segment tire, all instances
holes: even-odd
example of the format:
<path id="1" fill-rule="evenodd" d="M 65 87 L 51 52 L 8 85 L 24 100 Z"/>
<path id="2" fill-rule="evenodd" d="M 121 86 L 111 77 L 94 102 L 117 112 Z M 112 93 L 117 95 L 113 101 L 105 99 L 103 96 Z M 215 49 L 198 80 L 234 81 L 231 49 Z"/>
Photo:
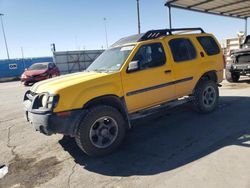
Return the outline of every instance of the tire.
<path id="1" fill-rule="evenodd" d="M 238 82 L 240 78 L 240 74 L 239 73 L 235 73 L 228 70 L 227 69 L 225 74 L 226 76 L 226 80 L 231 83 L 233 83 Z"/>
<path id="2" fill-rule="evenodd" d="M 29 83 L 28 82 L 24 82 L 24 86 L 29 86 Z"/>
<path id="3" fill-rule="evenodd" d="M 116 108 L 109 106 L 103 105 L 90 108 L 88 112 L 82 119 L 79 125 L 75 139 L 77 144 L 83 152 L 90 156 L 100 156 L 108 154 L 114 151 L 122 142 L 124 138 L 126 129 L 126 123 L 122 115 Z"/>
<path id="4" fill-rule="evenodd" d="M 218 85 L 214 81 L 208 80 L 201 80 L 196 87 L 196 88 L 193 95 L 194 96 L 193 105 L 195 110 L 200 113 L 209 113 L 215 110 L 215 109 L 218 105 L 219 95 Z"/>

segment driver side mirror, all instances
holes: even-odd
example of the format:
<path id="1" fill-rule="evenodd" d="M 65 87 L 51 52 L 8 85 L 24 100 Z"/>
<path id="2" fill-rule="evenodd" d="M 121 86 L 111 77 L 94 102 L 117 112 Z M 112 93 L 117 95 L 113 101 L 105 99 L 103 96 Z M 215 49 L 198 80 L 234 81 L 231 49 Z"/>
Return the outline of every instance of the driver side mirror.
<path id="1" fill-rule="evenodd" d="M 127 71 L 127 73 L 134 72 L 138 70 L 139 70 L 139 61 L 131 61 L 128 66 Z"/>

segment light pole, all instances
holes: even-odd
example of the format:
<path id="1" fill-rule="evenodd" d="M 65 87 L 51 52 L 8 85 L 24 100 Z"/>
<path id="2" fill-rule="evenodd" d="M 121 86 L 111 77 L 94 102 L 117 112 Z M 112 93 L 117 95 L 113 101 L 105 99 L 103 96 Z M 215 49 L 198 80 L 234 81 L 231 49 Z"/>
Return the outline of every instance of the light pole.
<path id="1" fill-rule="evenodd" d="M 140 11 L 139 0 L 135 0 L 137 1 L 137 13 L 138 27 L 138 34 L 142 33 L 141 32 L 140 19 Z"/>
<path id="2" fill-rule="evenodd" d="M 0 13 L 1 22 L 3 34 L 5 43 L 6 50 L 8 59 L 9 59 L 9 54 L 7 42 L 4 28 L 3 21 L 2 17 L 5 15 Z"/>
<path id="3" fill-rule="evenodd" d="M 106 48 L 108 48 L 108 36 L 107 31 L 106 20 L 108 19 L 104 18 L 103 17 L 104 22 L 105 32 L 106 44 Z"/>

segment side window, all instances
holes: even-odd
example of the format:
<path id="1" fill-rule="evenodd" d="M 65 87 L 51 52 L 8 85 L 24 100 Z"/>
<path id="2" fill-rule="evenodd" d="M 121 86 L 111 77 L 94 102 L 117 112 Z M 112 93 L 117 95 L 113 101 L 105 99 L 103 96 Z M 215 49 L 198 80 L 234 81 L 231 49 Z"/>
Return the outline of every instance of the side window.
<path id="1" fill-rule="evenodd" d="M 215 40 L 211 37 L 209 36 L 205 36 L 203 37 L 197 37 L 197 38 L 199 42 L 203 48 L 207 55 L 212 56 L 210 55 L 215 55 L 220 53 L 220 49 L 217 44 Z"/>
<path id="2" fill-rule="evenodd" d="M 196 58 L 196 52 L 195 48 L 192 43 L 189 39 L 181 38 L 177 38 L 179 39 L 173 39 L 169 41 L 169 45 L 175 62 L 179 62 L 191 60 Z"/>
<path id="3" fill-rule="evenodd" d="M 165 64 L 166 60 L 165 52 L 161 43 L 154 43 L 152 44 L 144 45 L 140 47 L 140 48 L 137 52 L 132 60 L 133 61 L 139 61 L 140 70 L 141 69 L 145 69 L 145 68 L 161 66 L 161 65 Z"/>

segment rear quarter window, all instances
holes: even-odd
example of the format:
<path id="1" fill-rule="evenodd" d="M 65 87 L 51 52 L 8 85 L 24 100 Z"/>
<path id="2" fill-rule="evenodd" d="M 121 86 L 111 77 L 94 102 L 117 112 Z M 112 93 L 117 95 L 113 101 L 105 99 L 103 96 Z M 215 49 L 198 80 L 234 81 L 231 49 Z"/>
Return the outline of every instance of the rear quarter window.
<path id="1" fill-rule="evenodd" d="M 219 47 L 214 39 L 215 38 L 213 38 L 209 36 L 203 36 L 201 37 L 197 37 L 197 39 L 203 48 L 207 55 L 212 56 L 210 55 L 215 55 L 220 53 L 220 49 Z"/>
<path id="2" fill-rule="evenodd" d="M 192 60 L 196 58 L 196 50 L 194 46 L 190 40 L 185 38 L 179 38 L 177 39 L 173 39 L 169 41 L 169 45 L 171 50 L 174 61 L 178 63 L 179 62 L 187 61 Z"/>

